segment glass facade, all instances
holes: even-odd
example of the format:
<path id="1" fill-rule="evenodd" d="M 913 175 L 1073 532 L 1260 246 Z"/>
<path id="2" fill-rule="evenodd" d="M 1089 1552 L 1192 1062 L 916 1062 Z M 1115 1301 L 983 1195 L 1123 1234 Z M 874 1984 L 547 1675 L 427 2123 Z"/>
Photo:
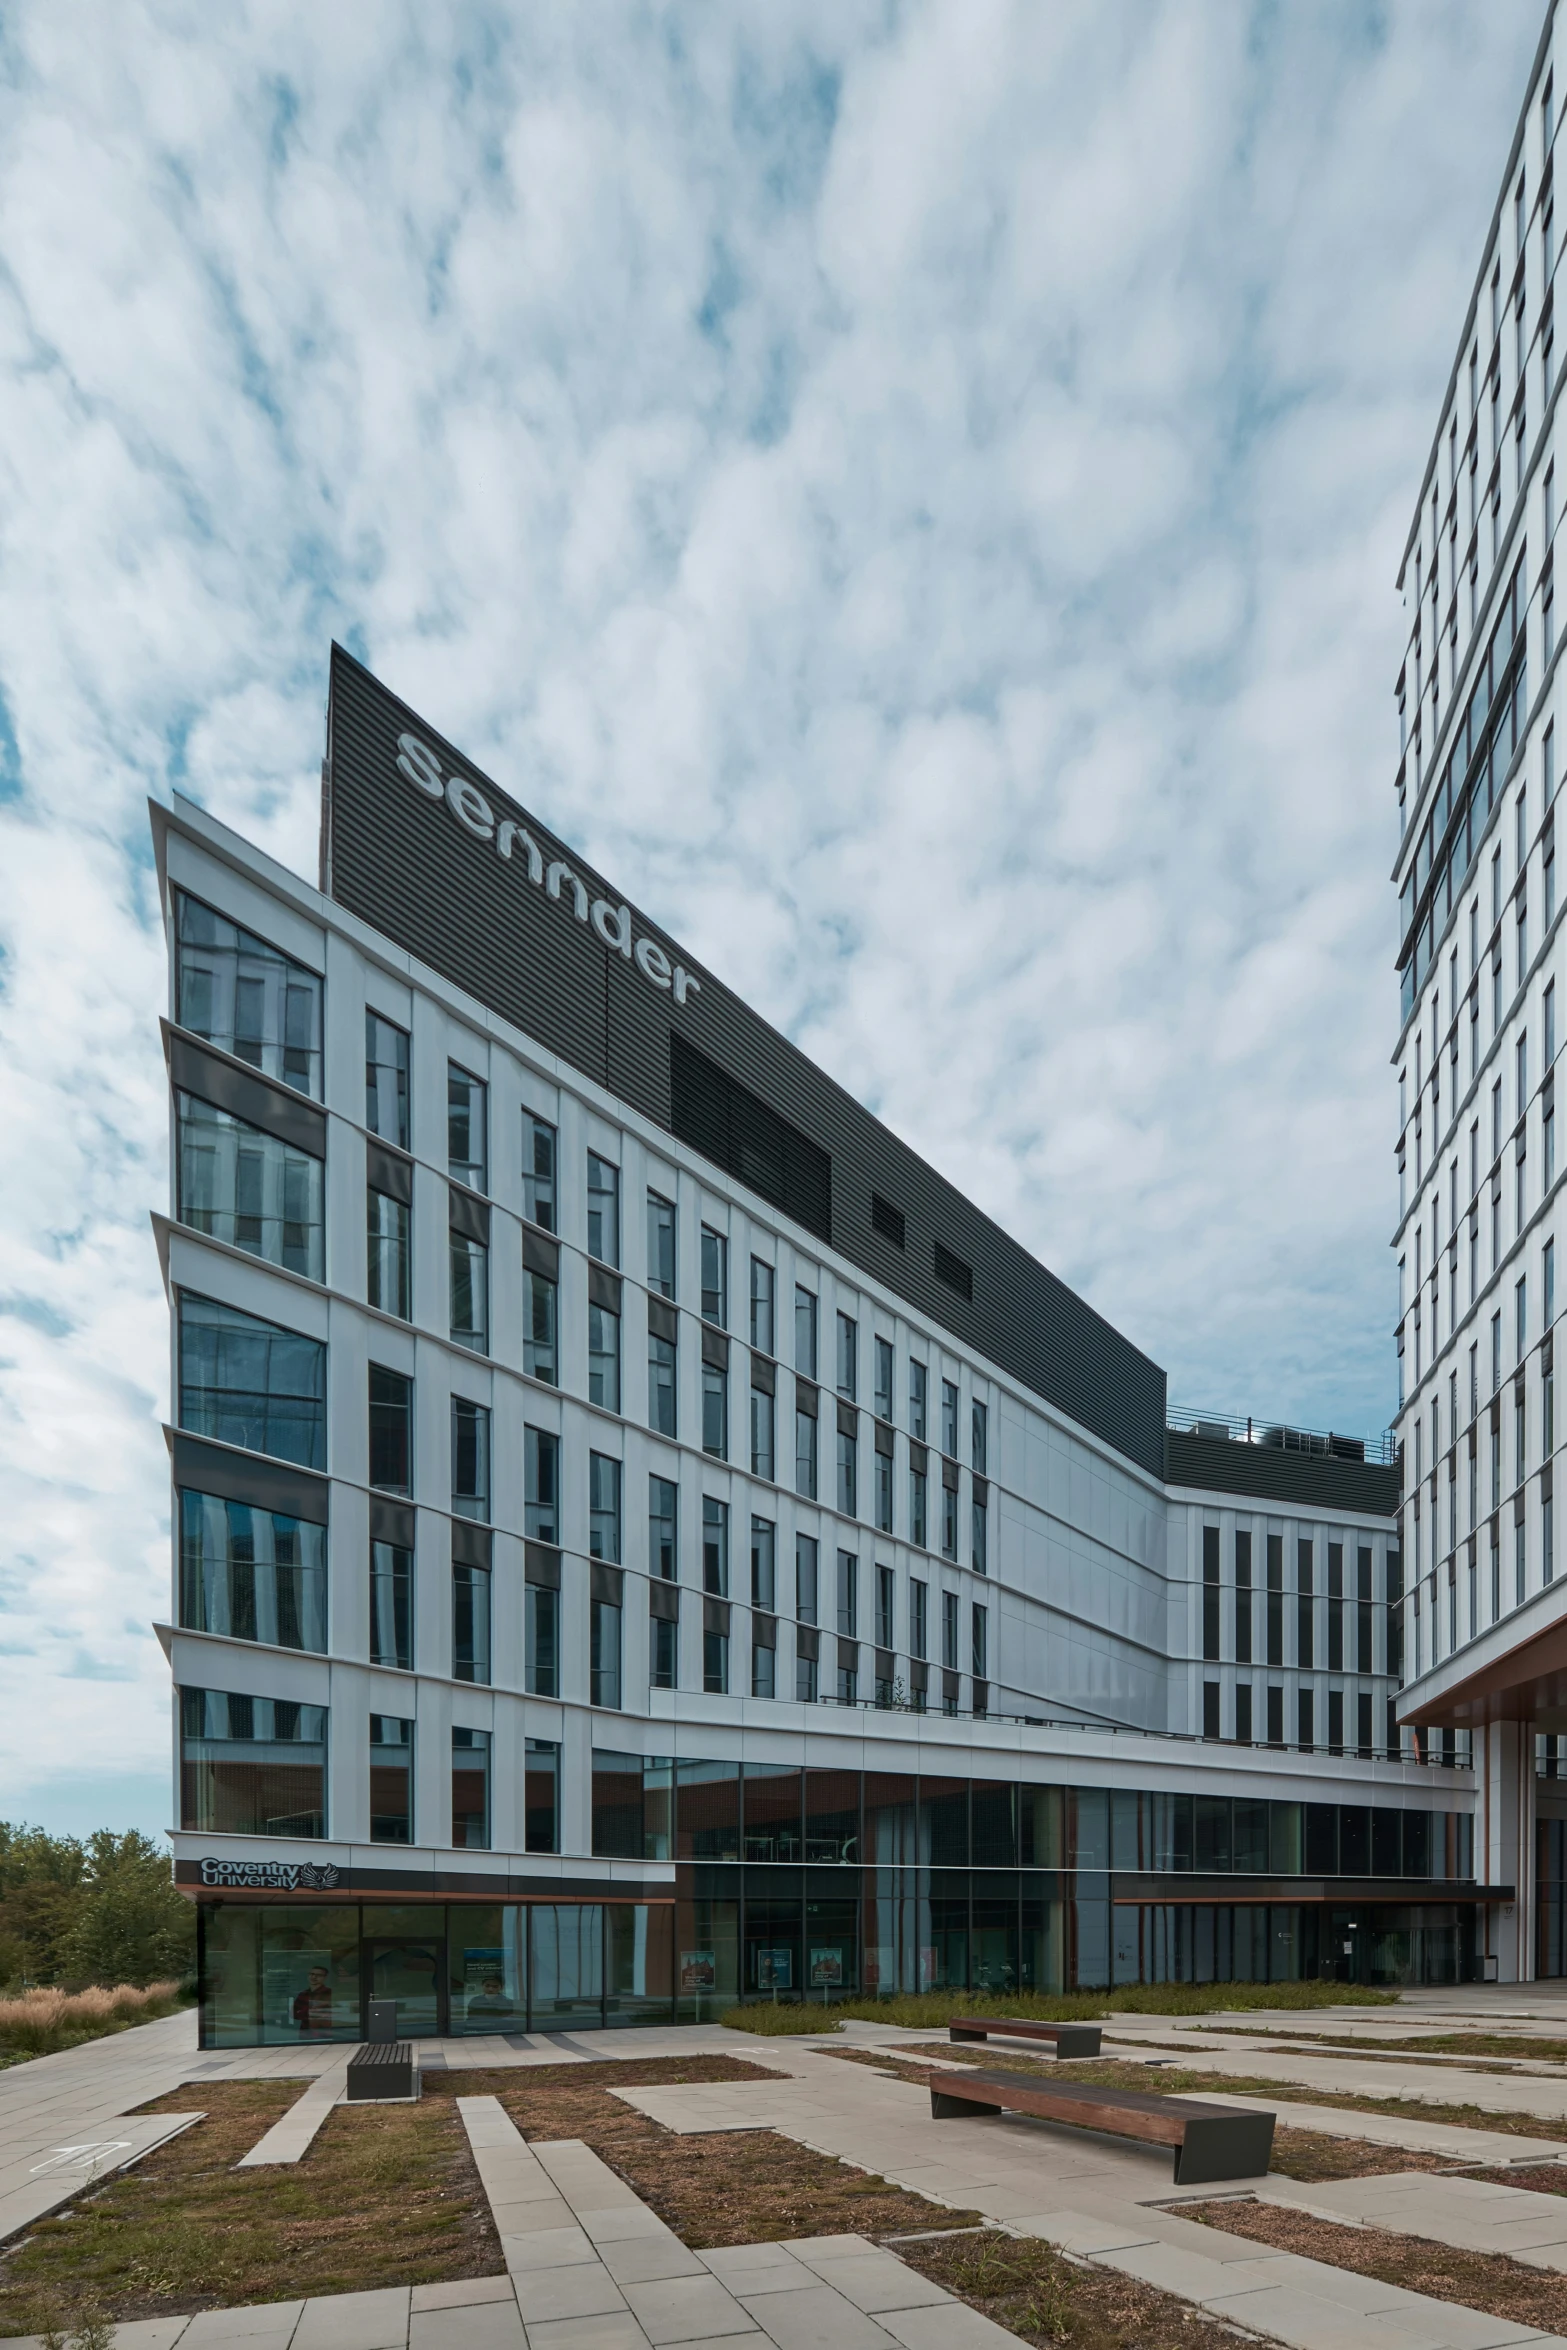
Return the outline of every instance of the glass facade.
<path id="1" fill-rule="evenodd" d="M 178 1130 L 177 1191 L 179 1220 L 192 1228 L 319 1282 L 324 1272 L 323 1164 L 319 1159 L 185 1092 L 176 1094 Z"/>
<path id="2" fill-rule="evenodd" d="M 179 1298 L 179 1424 L 192 1432 L 319 1470 L 326 1467 L 325 1344 L 204 1297 L 181 1291 Z"/>
<path id="3" fill-rule="evenodd" d="M 326 1708 L 297 1702 L 185 1687 L 180 1690 L 181 1754 L 181 1824 L 184 1829 L 217 1833 L 319 1838 L 325 1834 L 325 1774 Z"/>
<path id="4" fill-rule="evenodd" d="M 326 1652 L 326 1527 L 185 1489 L 179 1496 L 180 1558 L 180 1622 L 184 1628 L 300 1650 Z"/>

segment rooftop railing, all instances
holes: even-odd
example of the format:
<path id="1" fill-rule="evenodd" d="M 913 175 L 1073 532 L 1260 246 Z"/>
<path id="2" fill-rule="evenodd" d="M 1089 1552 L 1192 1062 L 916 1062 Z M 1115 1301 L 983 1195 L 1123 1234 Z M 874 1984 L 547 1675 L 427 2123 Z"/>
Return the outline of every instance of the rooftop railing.
<path id="1" fill-rule="evenodd" d="M 1224 1441 L 1239 1442 L 1323 1457 L 1395 1466 L 1398 1458 L 1397 1440 L 1390 1429 L 1375 1437 L 1352 1436 L 1341 1432 L 1302 1428 L 1272 1420 L 1174 1404 L 1167 1409 L 1167 1427 L 1173 1432 Z"/>

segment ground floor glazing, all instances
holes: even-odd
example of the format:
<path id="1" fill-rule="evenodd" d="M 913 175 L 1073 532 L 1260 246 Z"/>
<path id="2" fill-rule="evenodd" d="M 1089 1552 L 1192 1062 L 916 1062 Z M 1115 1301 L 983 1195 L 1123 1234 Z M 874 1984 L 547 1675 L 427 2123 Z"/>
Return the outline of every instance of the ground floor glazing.
<path id="1" fill-rule="evenodd" d="M 396 1999 L 400 2037 L 525 2033 L 712 2019 L 743 1998 L 833 2003 L 916 1991 L 1043 1992 L 1162 1981 L 1454 1983 L 1476 1975 L 1476 1910 L 1463 1904 L 1394 1905 L 1116 1900 L 1110 1878 L 1031 1871 L 906 1870 L 699 1865 L 680 1869 L 672 1900 L 567 1901 L 215 1899 L 198 1903 L 201 2044 L 213 2047 L 361 2040 L 371 1997 Z"/>

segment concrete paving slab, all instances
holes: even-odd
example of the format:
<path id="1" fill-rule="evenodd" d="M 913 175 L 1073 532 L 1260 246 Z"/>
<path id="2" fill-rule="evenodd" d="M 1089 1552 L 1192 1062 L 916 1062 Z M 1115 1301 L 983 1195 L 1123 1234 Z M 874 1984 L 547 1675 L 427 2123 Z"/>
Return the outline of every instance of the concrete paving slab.
<path id="1" fill-rule="evenodd" d="M 882 2321 L 888 2334 L 904 2350 L 1017 2350 L 1017 2337 L 967 2305 L 953 2301 L 942 2307 L 925 2307 L 887 2313 Z"/>
<path id="2" fill-rule="evenodd" d="M 628 2311 L 616 2314 L 565 2318 L 541 2321 L 527 2326 L 529 2350 L 647 2350 L 647 2338 Z"/>
<path id="3" fill-rule="evenodd" d="M 886 2311 L 948 2302 L 951 2298 L 943 2288 L 888 2252 L 862 2250 L 821 2265 L 821 2280 L 867 2315 L 879 2316 Z"/>
<path id="4" fill-rule="evenodd" d="M 410 2319 L 409 2350 L 527 2350 L 523 2326 L 515 2302 L 497 2300 L 413 2314 Z"/>
<path id="5" fill-rule="evenodd" d="M 709 2340 L 744 2332 L 746 2312 L 739 2307 L 737 2300 L 713 2274 L 700 2275 L 626 2286 L 625 2298 L 652 2345 L 659 2346 Z"/>
<path id="6" fill-rule="evenodd" d="M 828 2285 L 816 2282 L 802 2292 L 759 2296 L 753 2303 L 743 2294 L 738 2297 L 778 2350 L 886 2350 L 891 2338 L 881 2324 L 849 2303 Z"/>
<path id="7" fill-rule="evenodd" d="M 531 2334 L 536 2325 L 548 2321 L 626 2314 L 627 2301 L 599 2262 L 594 2262 L 517 2275 L 514 2280 L 515 2304 Z"/>
<path id="8" fill-rule="evenodd" d="M 331 2111 L 346 2094 L 347 2055 L 308 2083 L 295 2103 L 238 2162 L 236 2169 L 298 2163 L 306 2155 Z"/>
<path id="9" fill-rule="evenodd" d="M 707 2273 L 697 2256 L 672 2235 L 658 2239 L 640 2237 L 597 2243 L 598 2256 L 610 2275 L 621 2285 Z"/>
<path id="10" fill-rule="evenodd" d="M 411 2315 L 493 2300 L 507 2301 L 514 2298 L 513 2280 L 508 2274 L 493 2277 L 455 2280 L 414 2286 L 411 2293 Z"/>
<path id="11" fill-rule="evenodd" d="M 291 2350 L 403 2350 L 408 2338 L 410 2315 L 410 2288 L 402 2287 L 308 2298 L 291 2340 Z"/>
<path id="12" fill-rule="evenodd" d="M 501 2249 L 509 2270 L 513 2272 L 561 2267 L 588 2262 L 598 2263 L 594 2248 L 581 2229 L 573 2225 L 539 2229 L 530 2233 L 501 2235 Z"/>
<path id="13" fill-rule="evenodd" d="M 277 2350 L 290 2343 L 305 2306 L 303 2299 L 201 2312 L 191 2318 L 181 2338 L 182 2345 L 189 2345 L 191 2350 L 215 2350 L 218 2344 L 242 2342 Z"/>

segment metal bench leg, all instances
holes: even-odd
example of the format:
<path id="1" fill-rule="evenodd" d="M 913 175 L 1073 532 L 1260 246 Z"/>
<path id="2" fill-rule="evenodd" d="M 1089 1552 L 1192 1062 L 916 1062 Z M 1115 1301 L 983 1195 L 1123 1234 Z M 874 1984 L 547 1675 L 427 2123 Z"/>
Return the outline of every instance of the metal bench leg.
<path id="1" fill-rule="evenodd" d="M 1187 2122 L 1183 2144 L 1175 2150 L 1174 2182 L 1184 2185 L 1265 2175 L 1270 2161 L 1275 2118 L 1272 2113 L 1236 2113 L 1222 2118 L 1198 2117 Z"/>
<path id="2" fill-rule="evenodd" d="M 931 2118 L 972 2118 L 976 2116 L 999 2114 L 1003 2109 L 998 2105 L 982 2103 L 964 2096 L 958 2096 L 942 2092 L 931 2086 Z"/>

